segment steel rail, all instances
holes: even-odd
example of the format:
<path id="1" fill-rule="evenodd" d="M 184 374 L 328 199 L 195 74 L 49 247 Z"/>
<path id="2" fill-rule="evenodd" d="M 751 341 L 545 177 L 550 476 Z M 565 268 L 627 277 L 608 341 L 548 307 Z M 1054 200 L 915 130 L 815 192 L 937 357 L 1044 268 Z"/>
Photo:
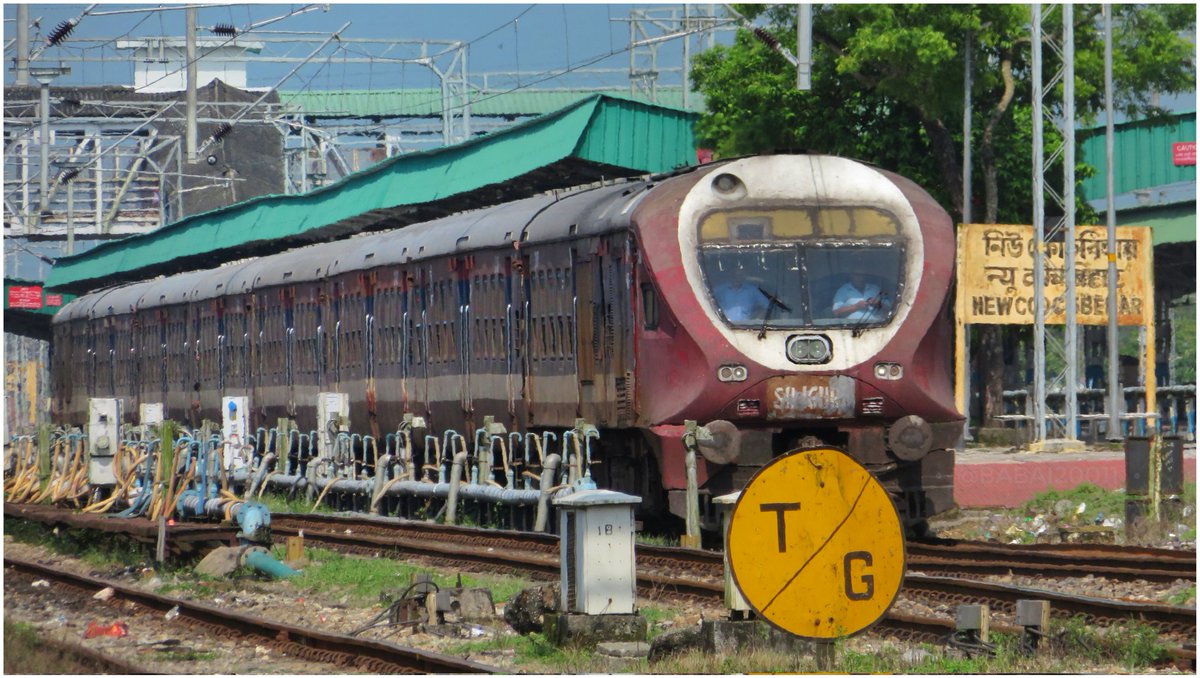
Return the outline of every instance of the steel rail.
<path id="1" fill-rule="evenodd" d="M 991 583 L 968 581 L 952 578 L 910 574 L 905 575 L 902 591 L 926 597 L 933 596 L 940 601 L 952 600 L 964 603 L 987 603 L 995 610 L 1012 612 L 1018 599 L 1044 599 L 1050 602 L 1052 614 L 1057 617 L 1083 616 L 1090 622 L 1105 620 L 1115 621 L 1128 620 L 1142 621 L 1162 631 L 1185 634 L 1194 637 L 1196 632 L 1196 609 L 1148 603 L 1138 603 L 1066 594 L 1044 590 Z"/>
<path id="2" fill-rule="evenodd" d="M 1145 564 L 1147 559 L 1159 562 L 1189 563 L 1194 570 L 1196 550 L 1179 550 L 1139 546 L 1120 546 L 1109 544 L 1027 544 L 1016 545 L 964 540 L 942 539 L 909 540 L 907 544 L 910 553 L 917 549 L 926 550 L 931 553 L 951 550 L 956 553 L 1007 555 L 1019 554 L 1025 558 L 1038 558 L 1050 562 L 1058 560 L 1088 558 L 1140 564 Z"/>
<path id="3" fill-rule="evenodd" d="M 359 667 L 379 673 L 495 673 L 497 669 L 480 663 L 418 649 L 338 634 L 328 633 L 222 609 L 213 606 L 140 591 L 108 580 L 75 574 L 6 555 L 3 560 L 6 570 L 55 581 L 90 593 L 108 587 L 114 590 L 113 599 L 125 600 L 154 611 L 165 612 L 178 607 L 179 619 L 223 633 L 233 632 L 242 636 L 250 636 L 271 644 L 285 644 L 289 655 L 320 662 Z"/>
<path id="4" fill-rule="evenodd" d="M 1033 576 L 1082 577 L 1090 575 L 1126 581 L 1172 582 L 1177 579 L 1196 580 L 1196 551 L 1180 551 L 1143 547 L 1118 547 L 1110 545 L 1005 545 L 959 540 L 921 540 L 908 542 L 906 546 L 910 567 L 940 574 L 960 573 L 965 575 L 1014 574 Z M 391 518 L 359 518 L 337 515 L 283 514 L 272 518 L 277 525 L 317 524 L 344 529 L 361 530 L 367 524 L 375 534 L 395 534 L 400 531 L 423 537 L 450 534 L 466 543 L 499 548 L 517 548 L 547 553 L 556 553 L 558 540 L 556 536 L 529 532 L 486 530 L 456 526 L 440 526 Z M 637 548 L 638 563 L 650 566 L 675 567 L 685 561 L 695 574 L 708 574 L 719 577 L 723 569 L 721 552 L 641 544 Z"/>

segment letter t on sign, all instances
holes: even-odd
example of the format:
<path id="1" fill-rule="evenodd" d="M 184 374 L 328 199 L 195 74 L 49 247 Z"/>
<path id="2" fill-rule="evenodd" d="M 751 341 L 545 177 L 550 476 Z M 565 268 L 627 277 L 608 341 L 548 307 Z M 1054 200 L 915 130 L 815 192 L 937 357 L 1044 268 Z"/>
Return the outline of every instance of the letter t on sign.
<path id="1" fill-rule="evenodd" d="M 800 502 L 793 503 L 768 503 L 760 504 L 760 511 L 765 512 L 775 511 L 777 515 L 778 543 L 778 548 L 780 553 L 786 552 L 786 543 L 785 512 L 790 511 L 798 511 L 800 508 Z"/>

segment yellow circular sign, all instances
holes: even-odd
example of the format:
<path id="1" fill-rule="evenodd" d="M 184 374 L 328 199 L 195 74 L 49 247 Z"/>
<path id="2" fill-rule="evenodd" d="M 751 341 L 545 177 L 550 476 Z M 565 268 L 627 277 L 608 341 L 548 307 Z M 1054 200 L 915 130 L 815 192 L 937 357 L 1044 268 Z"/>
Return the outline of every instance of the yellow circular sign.
<path id="1" fill-rule="evenodd" d="M 743 491 L 733 511 L 726 544 L 729 565 L 737 587 L 751 607 L 766 621 L 794 635 L 816 639 L 831 639 L 850 635 L 870 627 L 886 613 L 899 591 L 905 571 L 905 542 L 898 514 L 884 487 L 860 464 L 836 447 L 797 450 L 778 458 L 758 471 Z"/>

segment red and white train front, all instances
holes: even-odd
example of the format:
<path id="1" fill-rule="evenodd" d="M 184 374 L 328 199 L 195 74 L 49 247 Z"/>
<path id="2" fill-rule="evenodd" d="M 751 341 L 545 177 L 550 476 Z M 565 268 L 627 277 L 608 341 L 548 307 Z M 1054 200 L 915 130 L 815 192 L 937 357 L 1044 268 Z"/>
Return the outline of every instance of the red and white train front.
<path id="1" fill-rule="evenodd" d="M 847 159 L 828 156 L 780 155 L 736 160 L 669 180 L 636 210 L 633 220 L 644 260 L 639 275 L 642 317 L 637 335 L 638 415 L 649 430 L 673 513 L 682 514 L 685 482 L 683 420 L 696 420 L 717 434 L 717 444 L 704 447 L 697 473 L 700 489 L 708 498 L 741 488 L 755 470 L 775 456 L 800 446 L 822 443 L 842 446 L 878 475 L 895 498 L 901 514 L 913 522 L 952 507 L 953 451 L 961 439 L 963 419 L 954 406 L 952 387 L 952 333 L 948 294 L 954 271 L 954 233 L 949 215 L 924 191 L 903 177 Z"/>

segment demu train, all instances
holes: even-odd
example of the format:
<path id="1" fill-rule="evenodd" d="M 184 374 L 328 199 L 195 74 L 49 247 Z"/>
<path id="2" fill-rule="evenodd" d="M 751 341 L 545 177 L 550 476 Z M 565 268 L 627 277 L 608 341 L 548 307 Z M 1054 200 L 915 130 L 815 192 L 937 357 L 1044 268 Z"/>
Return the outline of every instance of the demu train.
<path id="1" fill-rule="evenodd" d="M 716 434 L 717 444 L 704 447 L 696 473 L 703 501 L 740 488 L 756 470 L 775 456 L 805 444 L 833 444 L 848 450 L 880 478 L 910 523 L 952 507 L 953 450 L 961 438 L 963 420 L 952 401 L 950 295 L 955 259 L 952 220 L 924 190 L 898 175 L 846 159 L 819 155 L 772 155 L 709 164 L 665 176 L 542 195 L 397 229 L 97 292 L 75 299 L 55 317 L 53 337 L 54 415 L 59 423 L 82 424 L 90 397 L 123 397 L 127 414 L 143 402 L 164 402 L 166 417 L 194 425 L 205 418 L 219 421 L 222 395 L 249 397 L 252 430 L 289 416 L 304 430 L 315 429 L 318 392 L 349 393 L 352 431 L 394 431 L 407 413 L 423 417 L 430 431 L 473 431 L 490 415 L 513 431 L 569 430 L 580 417 L 600 429 L 593 472 L 597 485 L 641 496 L 646 516 L 684 515 L 685 420 L 697 420 Z"/>

